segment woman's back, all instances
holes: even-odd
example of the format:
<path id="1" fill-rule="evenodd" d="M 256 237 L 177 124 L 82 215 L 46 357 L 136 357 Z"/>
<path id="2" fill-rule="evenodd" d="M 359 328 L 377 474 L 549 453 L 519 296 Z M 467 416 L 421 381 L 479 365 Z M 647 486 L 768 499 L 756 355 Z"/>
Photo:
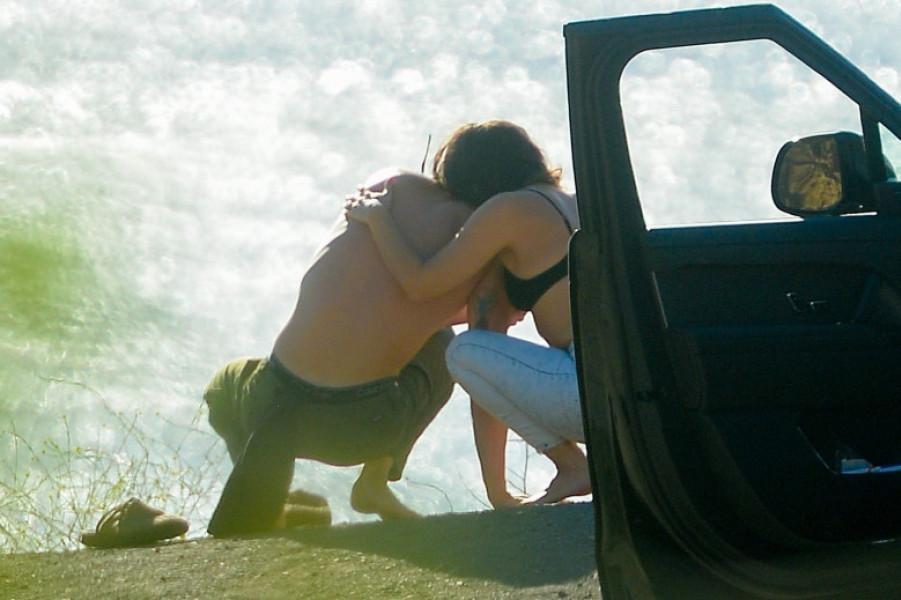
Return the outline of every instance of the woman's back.
<path id="1" fill-rule="evenodd" d="M 510 241 L 508 249 L 500 257 L 505 269 L 505 287 L 512 304 L 522 310 L 531 310 L 538 332 L 553 347 L 566 348 L 572 340 L 572 329 L 569 299 L 569 283 L 567 259 L 570 236 L 579 223 L 575 198 L 558 187 L 547 185 L 539 185 L 502 195 L 491 201 L 506 205 L 498 207 L 498 219 L 504 219 L 510 229 Z"/>

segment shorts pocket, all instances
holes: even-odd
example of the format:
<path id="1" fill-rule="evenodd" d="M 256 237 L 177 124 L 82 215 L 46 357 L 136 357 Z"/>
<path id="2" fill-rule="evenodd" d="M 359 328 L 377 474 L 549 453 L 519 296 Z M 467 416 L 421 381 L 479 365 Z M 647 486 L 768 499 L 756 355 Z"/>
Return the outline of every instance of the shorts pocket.
<path id="1" fill-rule="evenodd" d="M 311 428 L 313 434 L 311 458 L 334 464 L 352 465 L 392 454 L 405 442 L 404 437 L 410 425 L 413 411 L 408 399 L 395 386 L 382 393 L 350 402 L 316 405 L 313 409 Z"/>

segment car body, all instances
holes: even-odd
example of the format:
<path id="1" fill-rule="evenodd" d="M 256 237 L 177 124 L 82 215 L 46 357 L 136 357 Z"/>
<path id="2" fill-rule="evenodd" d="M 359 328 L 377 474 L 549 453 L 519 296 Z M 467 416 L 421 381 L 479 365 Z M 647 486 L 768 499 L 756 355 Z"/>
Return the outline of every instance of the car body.
<path id="1" fill-rule="evenodd" d="M 901 188 L 891 164 L 901 164 L 901 106 L 844 57 L 777 7 L 759 5 L 572 23 L 564 27 L 575 182 L 582 226 L 571 242 L 570 263 L 576 351 L 596 514 L 596 542 L 601 591 L 605 600 L 645 598 L 901 598 L 901 368 Z M 703 60 L 721 61 L 726 55 L 739 66 L 705 70 Z M 695 205 L 701 222 L 684 218 Z"/>

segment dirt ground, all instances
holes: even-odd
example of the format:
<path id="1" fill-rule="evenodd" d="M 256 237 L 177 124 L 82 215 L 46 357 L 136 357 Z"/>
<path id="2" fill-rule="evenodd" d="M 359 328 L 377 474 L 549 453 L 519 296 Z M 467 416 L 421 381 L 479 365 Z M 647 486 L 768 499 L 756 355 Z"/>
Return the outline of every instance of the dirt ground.
<path id="1" fill-rule="evenodd" d="M 584 503 L 500 511 L 432 516 L 415 521 L 381 522 L 300 528 L 262 537 L 223 540 L 203 538 L 161 544 L 153 547 L 112 550 L 88 550 L 64 553 L 19 554 L 0 556 L 0 600 L 160 599 L 368 599 L 545 599 L 600 600 L 595 561 L 592 504 Z"/>

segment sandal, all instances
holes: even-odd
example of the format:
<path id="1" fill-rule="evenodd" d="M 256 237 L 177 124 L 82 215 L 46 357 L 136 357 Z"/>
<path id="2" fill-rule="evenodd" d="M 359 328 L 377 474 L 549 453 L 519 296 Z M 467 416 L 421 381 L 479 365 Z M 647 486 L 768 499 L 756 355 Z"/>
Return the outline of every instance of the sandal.
<path id="1" fill-rule="evenodd" d="M 152 544 L 158 541 L 182 535 L 189 529 L 189 523 L 186 519 L 165 513 L 161 510 L 149 506 L 136 498 L 132 498 L 107 512 L 99 521 L 94 532 L 84 532 L 81 537 L 81 542 L 88 546 L 98 548 L 109 548 L 143 546 Z"/>
<path id="2" fill-rule="evenodd" d="M 286 500 L 286 504 L 320 507 L 328 507 L 328 502 L 326 498 L 320 495 L 297 488 L 288 492 L 288 496 Z"/>

